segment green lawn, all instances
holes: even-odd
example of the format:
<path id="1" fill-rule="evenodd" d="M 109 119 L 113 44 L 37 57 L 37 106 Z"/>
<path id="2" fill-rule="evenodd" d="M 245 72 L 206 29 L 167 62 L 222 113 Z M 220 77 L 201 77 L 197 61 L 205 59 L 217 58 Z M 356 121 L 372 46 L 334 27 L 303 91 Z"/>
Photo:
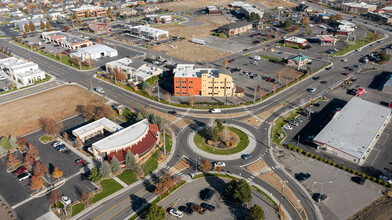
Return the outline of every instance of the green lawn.
<path id="1" fill-rule="evenodd" d="M 146 162 L 142 164 L 142 168 L 145 176 L 149 175 L 151 173 L 156 169 L 157 169 L 158 165 L 158 160 L 157 155 L 155 152 Z"/>
<path id="2" fill-rule="evenodd" d="M 155 75 L 150 78 L 145 81 L 150 84 L 151 85 L 152 85 L 159 79 L 159 75 Z"/>
<path id="3" fill-rule="evenodd" d="M 275 121 L 275 124 L 272 129 L 272 141 L 277 144 L 280 144 L 281 142 L 286 136 L 285 132 L 283 130 L 282 126 L 292 119 L 296 117 L 299 114 L 296 109 L 292 111 L 279 118 Z"/>
<path id="4" fill-rule="evenodd" d="M 171 138 L 171 135 L 170 135 L 166 133 L 165 134 L 165 138 L 166 148 L 166 152 L 170 152 L 172 148 L 172 142 L 170 138 Z M 162 145 L 160 149 L 161 149 L 162 153 L 164 150 L 164 146 Z M 162 139 L 163 141 L 163 136 L 161 137 Z"/>
<path id="5" fill-rule="evenodd" d="M 275 61 L 278 62 L 282 62 L 283 60 L 284 59 L 269 56 L 261 54 L 259 56 L 262 58 L 269 60 Z"/>
<path id="6" fill-rule="evenodd" d="M 46 135 L 44 135 L 40 137 L 40 141 L 44 143 L 48 143 L 48 142 L 52 141 L 53 137 L 52 139 L 52 136 Z"/>
<path id="7" fill-rule="evenodd" d="M 76 215 L 85 209 L 85 205 L 83 203 L 79 203 L 72 206 L 72 213 L 71 217 L 75 216 Z"/>
<path id="8" fill-rule="evenodd" d="M 109 195 L 123 188 L 123 186 L 121 185 L 116 181 L 112 179 L 105 179 L 100 182 L 100 186 L 101 185 L 103 189 L 101 193 L 95 194 L 91 201 L 91 203 L 95 203 Z"/>
<path id="9" fill-rule="evenodd" d="M 376 41 L 382 37 L 378 37 L 373 41 L 370 39 L 376 35 L 376 34 L 372 32 L 368 31 L 367 30 L 366 38 L 364 39 L 358 39 L 352 44 L 350 44 L 346 43 L 345 47 L 342 49 L 332 54 L 339 56 L 344 55 L 351 51 L 355 50 L 369 43 Z"/>
<path id="10" fill-rule="evenodd" d="M 232 127 L 228 127 L 230 131 L 234 132 L 238 135 L 240 139 L 240 143 L 235 147 L 227 149 L 220 149 L 214 148 L 208 145 L 204 142 L 204 138 L 200 135 L 200 130 L 195 136 L 194 141 L 197 147 L 201 148 L 200 149 L 209 153 L 221 155 L 229 155 L 234 154 L 240 152 L 246 148 L 248 146 L 249 142 L 248 136 L 245 133 L 238 129 Z"/>
<path id="11" fill-rule="evenodd" d="M 129 185 L 137 181 L 138 179 L 137 180 L 137 175 L 136 171 L 128 169 L 126 170 L 124 170 L 121 174 L 117 175 L 118 178 L 128 185 Z"/>

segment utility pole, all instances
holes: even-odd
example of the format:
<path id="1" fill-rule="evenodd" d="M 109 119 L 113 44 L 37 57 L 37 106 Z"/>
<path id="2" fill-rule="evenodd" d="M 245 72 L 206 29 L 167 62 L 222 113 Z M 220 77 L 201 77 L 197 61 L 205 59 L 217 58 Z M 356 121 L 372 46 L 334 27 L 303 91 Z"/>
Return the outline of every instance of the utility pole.
<path id="1" fill-rule="evenodd" d="M 92 86 L 92 82 L 90 77 L 90 89 L 93 90 Z"/>
<path id="2" fill-rule="evenodd" d="M 159 90 L 159 75 L 158 77 L 157 83 L 158 91 L 158 102 L 160 102 L 160 98 L 159 93 L 160 95 Z"/>
<path id="3" fill-rule="evenodd" d="M 165 132 L 166 124 L 164 124 L 163 132 L 163 136 L 164 142 L 163 140 L 164 144 L 164 154 L 166 154 L 166 145 L 165 136 Z"/>
<path id="4" fill-rule="evenodd" d="M 299 146 L 300 135 L 298 135 L 297 144 L 297 150 Z"/>
<path id="5" fill-rule="evenodd" d="M 283 195 L 283 191 L 285 184 L 287 181 L 283 181 L 282 187 L 281 190 L 280 194 L 281 193 L 279 204 L 278 207 L 278 212 L 280 215 L 281 209 L 281 204 Z"/>

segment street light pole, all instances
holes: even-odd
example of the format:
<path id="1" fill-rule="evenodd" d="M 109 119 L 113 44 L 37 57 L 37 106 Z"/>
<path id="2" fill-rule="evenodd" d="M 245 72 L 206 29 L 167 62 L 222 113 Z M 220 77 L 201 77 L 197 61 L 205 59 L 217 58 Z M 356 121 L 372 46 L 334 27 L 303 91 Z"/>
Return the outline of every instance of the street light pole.
<path id="1" fill-rule="evenodd" d="M 92 90 L 92 82 L 90 77 L 90 90 Z"/>
<path id="2" fill-rule="evenodd" d="M 300 135 L 298 135 L 297 144 L 297 150 L 299 146 Z"/>
<path id="3" fill-rule="evenodd" d="M 317 184 L 321 184 L 320 197 L 322 196 L 323 185 L 326 184 L 331 184 L 334 182 L 330 181 L 328 182 L 322 183 L 318 182 L 314 182 L 314 184 L 319 183 Z"/>
<path id="4" fill-rule="evenodd" d="M 286 182 L 287 184 L 287 181 L 283 181 L 282 187 L 281 190 L 280 194 L 281 192 L 280 199 L 278 207 L 278 212 L 280 213 L 281 208 L 281 204 L 283 195 L 283 191 L 285 184 Z"/>

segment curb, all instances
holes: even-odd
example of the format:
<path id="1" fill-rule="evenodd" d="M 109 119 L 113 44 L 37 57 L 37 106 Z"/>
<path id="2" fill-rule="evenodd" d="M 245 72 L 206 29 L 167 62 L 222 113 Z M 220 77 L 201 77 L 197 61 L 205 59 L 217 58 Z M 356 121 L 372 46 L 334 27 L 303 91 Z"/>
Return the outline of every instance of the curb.
<path id="1" fill-rule="evenodd" d="M 357 48 L 361 50 L 369 45 L 374 43 L 380 40 L 383 40 L 389 37 L 386 33 L 385 36 L 385 37 L 378 40 L 377 40 L 370 42 L 367 44 L 359 48 Z M 354 52 L 357 52 L 354 50 L 351 51 L 343 55 L 337 56 L 332 56 L 338 58 L 346 56 Z"/>
<path id="2" fill-rule="evenodd" d="M 273 152 L 272 141 L 271 137 L 272 129 L 274 123 L 271 123 L 268 129 L 268 144 L 269 152 L 274 163 L 279 165 L 282 169 L 281 169 L 283 173 L 284 173 L 291 179 L 293 183 L 299 187 L 305 194 L 308 200 L 309 200 L 313 207 L 319 220 L 323 220 L 323 217 L 319 208 L 315 202 L 311 199 L 310 200 L 311 196 L 307 190 L 291 175 L 284 169 L 286 167 L 285 166 L 277 161 Z M 290 110 L 286 111 L 275 118 L 273 122 L 275 122 L 278 118 L 287 113 L 293 110 L 291 108 Z"/>

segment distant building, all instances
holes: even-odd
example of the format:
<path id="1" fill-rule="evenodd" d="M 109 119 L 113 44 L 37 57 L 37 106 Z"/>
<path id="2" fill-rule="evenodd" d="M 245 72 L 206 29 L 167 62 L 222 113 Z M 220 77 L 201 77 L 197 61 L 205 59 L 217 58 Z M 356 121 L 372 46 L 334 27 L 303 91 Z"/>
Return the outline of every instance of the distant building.
<path id="1" fill-rule="evenodd" d="M 114 57 L 118 55 L 118 51 L 108 46 L 100 44 L 96 44 L 91 46 L 78 49 L 76 52 L 70 54 L 70 57 L 73 58 L 81 59 L 83 61 L 90 59 L 95 60 L 99 58 L 106 57 Z"/>
<path id="2" fill-rule="evenodd" d="M 308 41 L 306 39 L 293 36 L 292 37 L 286 38 L 284 40 L 284 44 L 296 46 L 304 46 L 306 45 Z"/>
<path id="3" fill-rule="evenodd" d="M 317 37 L 319 40 L 321 45 L 327 45 L 325 44 L 331 45 L 335 45 L 340 39 L 333 37 L 335 36 L 329 35 L 317 35 Z"/>
<path id="4" fill-rule="evenodd" d="M 117 60 L 106 63 L 106 71 L 110 73 L 112 73 L 115 71 L 116 67 L 119 71 L 127 76 L 128 81 L 137 82 L 135 83 L 143 82 L 154 76 L 158 75 L 158 76 L 162 74 L 163 73 L 163 69 L 152 65 L 153 64 L 147 64 L 143 62 L 138 62 L 133 60 L 129 58 L 123 58 L 118 60 Z"/>
<path id="5" fill-rule="evenodd" d="M 362 99 L 358 97 L 353 97 L 341 110 L 336 112 L 332 119 L 313 140 L 319 147 L 321 151 L 323 151 L 337 157 L 350 161 L 359 165 L 363 165 L 374 146 L 390 120 L 391 109 Z"/>
<path id="6" fill-rule="evenodd" d="M 253 25 L 251 22 L 244 21 L 240 21 L 240 22 L 233 23 L 224 25 L 224 26 L 219 27 L 219 32 L 223 33 L 229 36 L 230 37 L 243 33 L 247 32 L 252 29 Z"/>
<path id="7" fill-rule="evenodd" d="M 388 13 L 371 12 L 370 12 L 366 14 L 368 15 L 367 16 L 372 20 L 378 21 L 385 24 L 389 24 L 392 23 L 392 14 Z"/>
<path id="8" fill-rule="evenodd" d="M 176 68 L 173 70 L 174 76 L 174 96 L 215 96 L 220 97 L 233 96 L 235 93 L 235 87 L 234 83 L 232 79 L 229 75 L 220 73 L 217 69 L 203 68 L 195 68 L 195 65 L 191 64 L 178 64 Z"/>
<path id="9" fill-rule="evenodd" d="M 39 68 L 38 64 L 36 64 L 36 63 L 19 58 L 14 57 L 10 57 L 10 58 L 1 59 L 0 62 L 0 70 L 7 74 L 9 77 L 18 82 L 24 86 L 30 85 L 45 79 L 46 77 L 45 72 L 40 69 Z"/>
<path id="10" fill-rule="evenodd" d="M 165 39 L 169 37 L 169 33 L 168 31 L 150 27 L 145 25 L 139 25 L 135 26 L 130 26 L 130 32 L 135 35 L 142 36 L 148 39 L 155 40 L 160 40 Z"/>
<path id="11" fill-rule="evenodd" d="M 151 21 L 155 23 L 163 23 L 161 24 L 171 23 L 172 21 L 172 16 L 168 15 L 146 15 L 146 19 L 147 21 Z"/>
<path id="12" fill-rule="evenodd" d="M 48 32 L 43 32 L 41 35 L 42 39 L 46 40 L 44 41 L 52 42 L 65 48 L 72 49 L 70 50 L 75 50 L 81 48 L 91 46 L 93 45 L 92 41 L 83 38 L 75 35 L 70 34 L 66 32 L 58 31 L 52 31 Z"/>
<path id="13" fill-rule="evenodd" d="M 114 156 L 121 162 L 125 162 L 125 157 L 128 151 L 132 153 L 139 164 L 144 163 L 156 150 L 160 140 L 160 134 L 158 126 L 155 124 L 150 124 L 147 119 L 142 120 L 128 127 L 124 128 L 105 118 L 103 118 L 76 129 L 72 131 L 74 136 L 84 142 L 96 136 L 104 134 L 106 132 L 111 134 L 92 144 L 90 151 L 97 160 L 102 161 L 106 159 L 110 161 Z"/>
<path id="14" fill-rule="evenodd" d="M 71 9 L 71 13 L 75 13 L 77 17 L 77 18 L 94 17 L 102 17 L 107 16 L 107 8 L 102 7 L 98 6 L 88 6 L 84 7 L 81 7 L 73 9 Z"/>
<path id="15" fill-rule="evenodd" d="M 383 90 L 383 92 L 392 94 L 392 74 L 390 74 L 388 79 L 383 86 L 382 92 Z"/>
<path id="16" fill-rule="evenodd" d="M 385 13 L 392 13 L 392 6 L 389 6 L 385 7 L 379 10 L 380 11 L 384 12 Z"/>
<path id="17" fill-rule="evenodd" d="M 221 12 L 218 8 L 217 6 L 206 6 L 206 12 L 209 14 L 220 14 Z"/>
<path id="18" fill-rule="evenodd" d="M 364 2 L 358 3 L 353 2 L 350 2 L 346 3 L 337 3 L 335 4 L 335 8 L 342 10 L 348 11 L 354 13 L 365 13 L 374 11 L 377 9 L 377 5 L 374 5 L 368 4 Z"/>
<path id="19" fill-rule="evenodd" d="M 287 59 L 287 65 L 293 67 L 297 67 L 298 69 L 302 66 L 308 63 L 309 59 L 304 55 L 301 52 L 299 55 L 293 56 Z"/>
<path id="20" fill-rule="evenodd" d="M 250 18 L 250 17 L 252 13 L 257 14 L 261 17 L 259 18 L 263 18 L 264 13 L 263 11 L 259 9 L 254 6 L 247 4 L 243 4 L 245 5 L 240 6 L 239 12 L 245 16 L 246 18 Z"/>
<path id="21" fill-rule="evenodd" d="M 90 32 L 96 34 L 102 33 L 106 33 L 110 31 L 111 29 L 110 25 L 108 23 L 104 22 L 92 22 L 86 26 L 86 29 Z"/>

